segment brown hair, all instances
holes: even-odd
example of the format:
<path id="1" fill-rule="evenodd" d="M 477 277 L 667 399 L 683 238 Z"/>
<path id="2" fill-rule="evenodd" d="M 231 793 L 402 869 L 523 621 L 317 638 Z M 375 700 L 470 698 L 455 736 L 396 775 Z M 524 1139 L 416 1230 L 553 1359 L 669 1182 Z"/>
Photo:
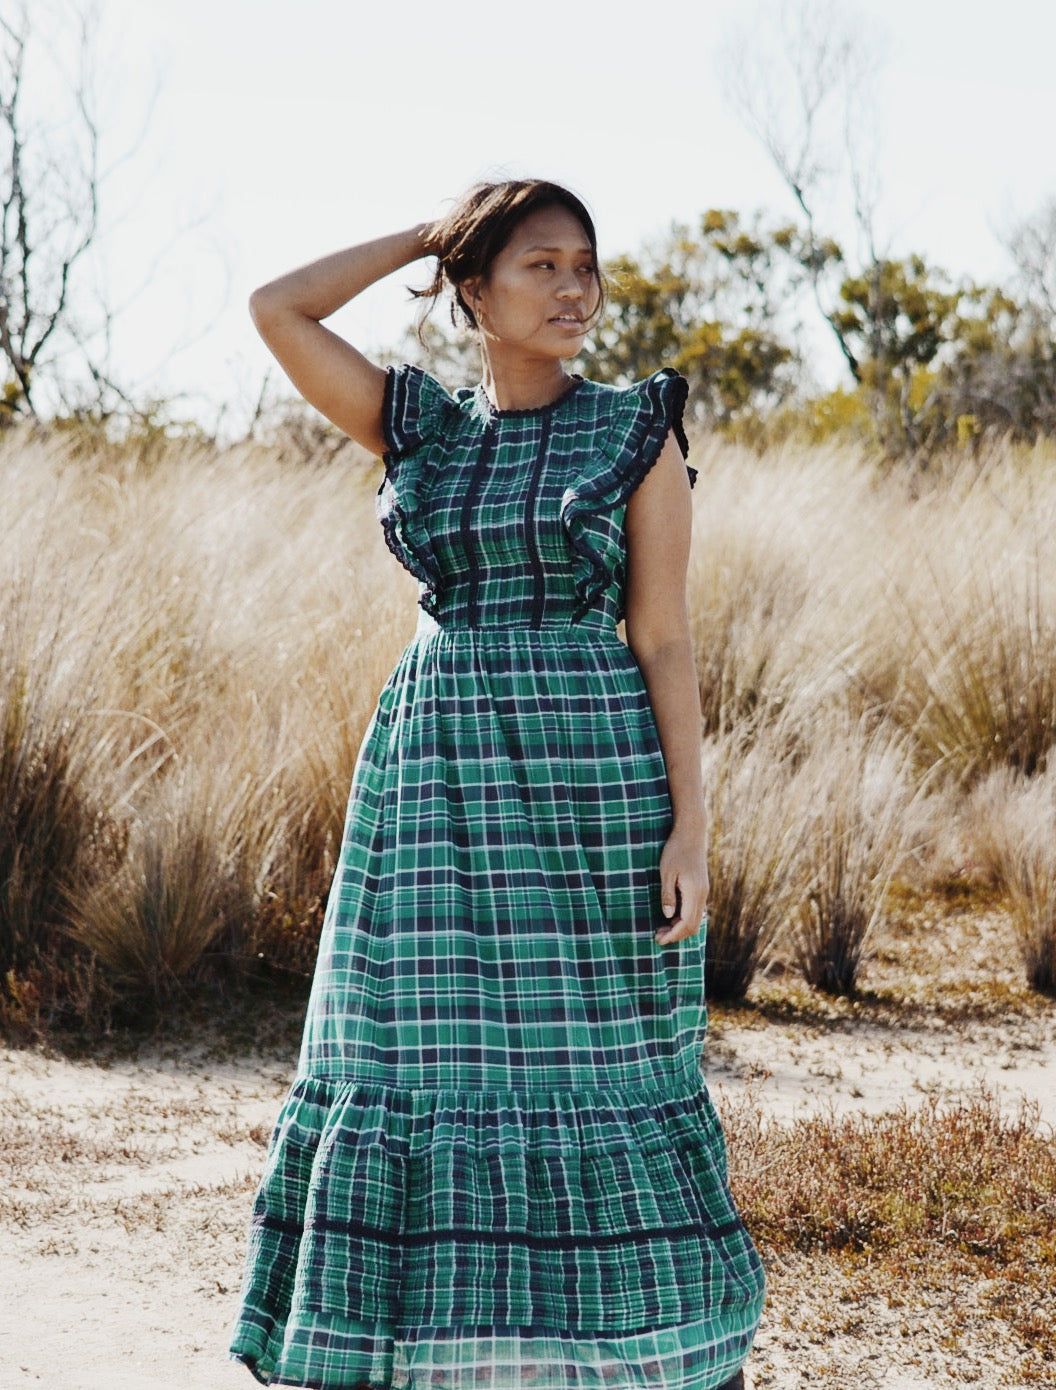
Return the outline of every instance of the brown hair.
<path id="1" fill-rule="evenodd" d="M 596 322 L 605 305 L 605 285 L 598 260 L 596 234 L 592 218 L 582 201 L 565 187 L 545 180 L 528 179 L 476 184 L 464 193 L 449 213 L 432 225 L 429 249 L 438 258 L 433 280 L 425 289 L 410 291 L 414 297 L 430 300 L 419 324 L 419 337 L 431 307 L 448 286 L 452 289 L 451 316 L 453 325 L 477 329 L 476 319 L 461 293 L 460 285 L 472 276 L 486 278 L 496 257 L 507 245 L 520 221 L 539 208 L 558 206 L 566 208 L 580 223 L 592 249 L 599 292 L 598 305 L 592 318 Z"/>

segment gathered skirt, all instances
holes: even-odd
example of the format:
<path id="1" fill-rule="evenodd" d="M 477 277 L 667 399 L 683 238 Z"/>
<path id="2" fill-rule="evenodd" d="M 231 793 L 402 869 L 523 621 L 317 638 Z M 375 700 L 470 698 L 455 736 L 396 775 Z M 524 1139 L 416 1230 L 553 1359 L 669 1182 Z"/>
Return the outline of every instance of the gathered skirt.
<path id="1" fill-rule="evenodd" d="M 245 1277 L 230 1352 L 264 1383 L 308 1387 L 603 1387 L 712 1390 L 742 1365 L 758 1323 L 765 1289 L 761 1263 L 729 1192 L 723 1132 L 699 1068 L 705 1021 L 702 936 L 661 948 L 658 856 L 673 823 L 663 757 L 641 670 L 612 627 L 444 628 L 424 615 L 380 696 L 355 767 L 339 867 L 330 893 L 297 1073 L 274 1128 L 251 1218 Z"/>

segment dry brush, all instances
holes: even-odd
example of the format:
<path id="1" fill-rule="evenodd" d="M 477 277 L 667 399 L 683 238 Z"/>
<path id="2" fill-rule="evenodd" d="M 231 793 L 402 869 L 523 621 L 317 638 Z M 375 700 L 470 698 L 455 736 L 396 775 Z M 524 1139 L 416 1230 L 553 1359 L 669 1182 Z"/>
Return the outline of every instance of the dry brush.
<path id="1" fill-rule="evenodd" d="M 207 976 L 273 967 L 305 974 L 340 836 L 354 758 L 381 685 L 415 623 L 414 584 L 385 550 L 372 508 L 381 465 L 348 452 L 324 468 L 283 463 L 258 445 L 222 451 L 184 443 L 153 454 L 9 434 L 1 450 L 7 531 L 0 562 L 0 948 L 8 1021 L 48 987 L 44 961 L 101 962 L 114 989 L 157 998 Z M 1018 917 L 1030 979 L 1050 989 L 1055 955 L 1043 849 L 1019 830 L 1030 796 L 1041 796 L 1056 728 L 1056 476 L 1048 453 L 995 446 L 924 475 L 882 470 L 856 447 L 778 448 L 759 458 L 731 444 L 699 442 L 691 611 L 707 738 L 703 752 L 715 826 L 709 988 L 714 996 L 744 993 L 761 963 L 781 952 L 821 988 L 853 992 L 893 874 L 927 877 L 969 842 L 972 799 L 987 787 L 988 850 L 973 853 L 980 879 L 999 878 Z"/>

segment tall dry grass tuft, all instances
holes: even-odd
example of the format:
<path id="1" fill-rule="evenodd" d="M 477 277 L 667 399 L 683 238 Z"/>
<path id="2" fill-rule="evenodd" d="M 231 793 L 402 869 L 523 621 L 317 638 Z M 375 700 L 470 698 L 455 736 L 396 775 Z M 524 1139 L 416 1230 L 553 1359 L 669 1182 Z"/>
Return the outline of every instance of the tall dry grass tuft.
<path id="1" fill-rule="evenodd" d="M 1009 768 L 996 769 L 971 792 L 964 815 L 967 838 L 977 865 L 1006 891 L 1028 981 L 1036 990 L 1056 994 L 1056 761 L 1049 764 L 1045 773 L 1031 779 Z"/>
<path id="2" fill-rule="evenodd" d="M 917 656 L 906 672 L 907 719 L 929 764 L 950 770 L 968 784 L 994 767 L 1006 765 L 1028 775 L 1043 770 L 1056 739 L 1056 582 L 1045 572 L 1053 557 L 1039 544 L 1030 555 L 1020 555 L 1014 567 L 1003 574 L 991 565 L 983 574 L 975 574 L 954 593 L 938 591 L 918 631 Z"/>
<path id="3" fill-rule="evenodd" d="M 1056 720 L 1056 665 L 1051 638 L 1056 630 L 1056 489 L 1053 485 L 1053 445 L 1028 450 L 989 444 L 977 460 L 948 463 L 926 479 L 896 472 L 886 477 L 880 490 L 885 506 L 870 519 L 882 521 L 862 558 L 883 580 L 883 602 L 873 607 L 865 641 L 865 672 L 872 694 L 917 741 L 922 771 L 939 769 L 968 785 L 990 768 L 1004 764 L 1027 770 L 1037 769 L 1052 742 Z"/>
<path id="4" fill-rule="evenodd" d="M 300 963 L 327 891 L 356 752 L 382 678 L 414 624 L 413 582 L 396 572 L 372 513 L 377 464 L 346 460 L 339 469 L 282 468 L 259 447 L 220 453 L 176 446 L 149 462 L 108 448 L 97 455 L 10 437 L 3 442 L 6 493 L 14 523 L 0 556 L 2 646 L 0 729 L 5 729 L 0 808 L 0 891 L 20 913 L 21 970 L 43 943 L 26 935 L 44 923 L 70 954 L 71 936 L 91 949 L 125 991 L 159 997 L 178 983 L 241 967 L 258 954 L 257 917 L 267 917 L 269 961 L 281 964 L 287 938 Z M 109 828 L 111 853 L 88 875 L 98 823 Z"/>
<path id="5" fill-rule="evenodd" d="M 912 832 L 911 810 L 914 799 L 912 752 L 905 738 L 885 724 L 871 729 L 867 720 L 832 722 L 797 772 L 791 798 L 802 827 L 803 849 L 798 866 L 799 880 L 793 890 L 791 945 L 795 959 L 808 984 L 833 995 L 853 995 L 871 932 L 881 913 L 887 888 L 904 861 Z"/>
<path id="6" fill-rule="evenodd" d="M 36 963 L 57 953 L 65 892 L 98 874 L 121 852 L 121 835 L 110 814 L 98 778 L 105 745 L 89 713 L 79 699 L 84 669 L 76 662 L 64 664 L 54 614 L 42 613 L 38 595 L 28 580 L 12 584 L 0 602 L 0 875 L 0 986 L 6 980 L 8 989 Z"/>
<path id="7" fill-rule="evenodd" d="M 298 732 L 284 780 L 289 789 L 295 831 L 297 871 L 290 874 L 289 886 L 294 895 L 323 891 L 334 869 L 342 835 L 351 780 L 365 729 L 397 652 L 392 638 L 409 612 L 413 613 L 413 597 L 400 609 L 388 591 L 380 598 L 360 575 L 352 575 L 348 584 L 349 594 L 305 635 L 299 671 L 286 695 Z M 335 656 L 340 653 L 355 654 L 354 672 Z"/>
<path id="8" fill-rule="evenodd" d="M 237 959 L 258 911 L 264 887 L 280 852 L 286 827 L 285 806 L 266 777 L 256 782 L 244 766 L 237 738 L 229 748 L 219 747 L 210 761 L 197 765 L 180 760 L 174 770 L 156 780 L 141 801 L 128 833 L 127 852 L 119 868 L 109 878 L 87 890 L 73 889 L 66 896 L 69 935 L 98 955 L 116 983 L 159 1003 L 205 968 L 222 937 L 224 959 Z"/>
<path id="9" fill-rule="evenodd" d="M 709 734 L 758 729 L 798 708 L 808 722 L 827 704 L 844 705 L 860 684 L 858 665 L 859 630 L 853 604 L 860 585 L 853 582 L 862 561 L 849 539 L 844 521 L 848 508 L 869 505 L 869 477 L 851 453 L 777 451 L 763 460 L 714 443 L 694 455 L 704 478 L 696 513 L 694 554 L 689 577 L 690 614 L 705 730 Z"/>
<path id="10" fill-rule="evenodd" d="M 786 917 L 796 864 L 802 850 L 803 830 L 789 793 L 793 775 L 789 741 L 780 727 L 764 729 L 747 747 L 744 739 L 729 734 L 706 742 L 703 761 L 711 825 L 709 873 L 712 885 L 706 949 L 706 994 L 713 1000 L 741 999 L 773 946 Z"/>

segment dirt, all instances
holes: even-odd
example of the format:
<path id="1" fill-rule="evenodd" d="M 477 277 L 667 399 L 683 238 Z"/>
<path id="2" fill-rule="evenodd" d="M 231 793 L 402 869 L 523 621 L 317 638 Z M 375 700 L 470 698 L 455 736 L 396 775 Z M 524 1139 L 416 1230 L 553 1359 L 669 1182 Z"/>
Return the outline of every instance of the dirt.
<path id="1" fill-rule="evenodd" d="M 0 1199 L 0 1283 L 5 1291 L 0 1340 L 0 1386 L 92 1390 L 211 1390 L 255 1384 L 246 1369 L 227 1360 L 227 1337 L 237 1300 L 246 1225 L 271 1125 L 295 1069 L 295 1049 L 289 1029 L 279 1042 L 230 1058 L 221 1039 L 151 1045 L 130 1056 L 77 1061 L 43 1049 L 0 1050 L 0 1120 L 4 1137 Z M 932 1094 L 955 1100 L 985 1081 L 1013 1106 L 1022 1097 L 1033 1099 L 1047 1123 L 1056 1123 L 1056 1010 L 1044 1005 L 964 1018 L 924 1009 L 850 1008 L 818 1012 L 795 1000 L 780 1007 L 765 997 L 750 1008 L 714 1011 L 705 1068 L 720 1108 L 741 1103 L 746 1093 L 778 1120 L 814 1109 L 879 1111 Z M 768 1307 L 750 1366 L 749 1385 L 761 1390 L 791 1390 L 795 1387 L 1016 1387 L 1034 1363 L 987 1309 L 983 1289 L 936 1287 L 925 1270 L 893 1305 L 890 1287 L 870 1283 L 869 1272 L 799 1258 L 772 1261 Z M 1056 1384 L 1043 1368 L 1028 1384 Z"/>

